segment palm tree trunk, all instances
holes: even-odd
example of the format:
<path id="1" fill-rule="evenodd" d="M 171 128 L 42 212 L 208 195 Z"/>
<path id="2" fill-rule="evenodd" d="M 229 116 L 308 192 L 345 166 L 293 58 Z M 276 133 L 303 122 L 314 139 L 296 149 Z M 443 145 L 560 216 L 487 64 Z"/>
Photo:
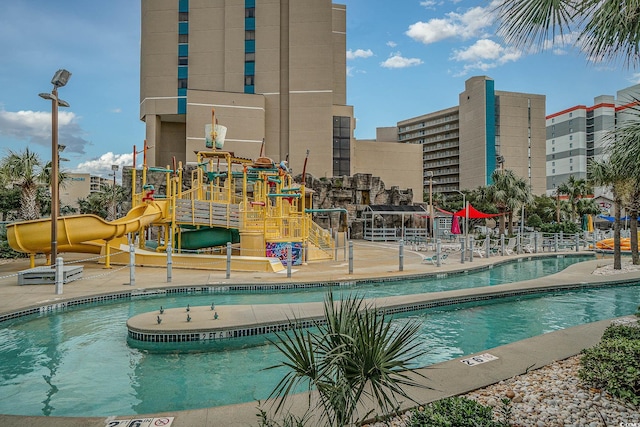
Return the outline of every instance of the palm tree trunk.
<path id="1" fill-rule="evenodd" d="M 614 270 L 621 270 L 621 249 L 620 245 L 621 235 L 621 211 L 622 201 L 620 197 L 616 194 L 614 197 Z"/>
<path id="2" fill-rule="evenodd" d="M 21 191 L 20 210 L 20 215 L 23 220 L 32 220 L 40 218 L 39 207 L 37 201 L 37 188 L 34 186 L 24 186 Z"/>
<path id="3" fill-rule="evenodd" d="M 513 212 L 510 211 L 508 214 L 508 221 L 509 219 L 508 226 L 508 234 L 509 236 L 513 235 Z"/>
<path id="4" fill-rule="evenodd" d="M 629 212 L 630 220 L 630 240 L 632 259 L 632 265 L 640 265 L 640 258 L 638 248 L 638 210 L 633 210 Z"/>

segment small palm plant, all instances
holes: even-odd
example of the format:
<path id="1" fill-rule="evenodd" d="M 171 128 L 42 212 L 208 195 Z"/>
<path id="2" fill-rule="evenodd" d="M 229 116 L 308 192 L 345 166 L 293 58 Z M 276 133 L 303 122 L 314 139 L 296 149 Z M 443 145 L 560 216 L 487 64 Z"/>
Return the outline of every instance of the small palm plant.
<path id="1" fill-rule="evenodd" d="M 400 325 L 392 325 L 384 314 L 379 313 L 373 306 L 364 302 L 363 297 L 349 296 L 340 302 L 335 302 L 332 292 L 328 292 L 324 303 L 324 322 L 319 322 L 315 330 L 294 329 L 278 335 L 279 341 L 272 342 L 285 356 L 286 360 L 267 369 L 286 367 L 289 371 L 275 387 L 268 399 L 280 398 L 275 410 L 276 414 L 282 410 L 289 395 L 299 390 L 299 385 L 304 384 L 309 391 L 317 390 L 318 401 L 314 401 L 313 394 L 309 394 L 308 411 L 319 409 L 319 417 L 329 425 L 342 426 L 361 421 L 373 413 L 373 409 L 366 410 L 361 418 L 357 410 L 376 404 L 386 415 L 399 407 L 398 396 L 411 400 L 402 386 L 426 387 L 415 382 L 411 377 L 411 363 L 424 353 L 418 340 L 419 323 L 410 321 Z"/>

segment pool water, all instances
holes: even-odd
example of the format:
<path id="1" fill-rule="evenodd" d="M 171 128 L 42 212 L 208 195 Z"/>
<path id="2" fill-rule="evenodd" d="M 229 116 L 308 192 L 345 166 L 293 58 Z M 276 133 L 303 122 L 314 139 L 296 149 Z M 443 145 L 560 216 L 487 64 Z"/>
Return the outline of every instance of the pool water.
<path id="1" fill-rule="evenodd" d="M 145 352 L 128 347 L 126 341 L 126 319 L 138 313 L 157 309 L 159 305 L 210 304 L 212 296 L 220 304 L 283 302 L 284 297 L 299 301 L 311 296 L 322 300 L 325 291 L 289 293 L 189 296 L 136 300 L 123 303 L 101 305 L 13 323 L 0 330 L 0 413 L 25 415 L 96 416 L 182 410 L 264 400 L 284 373 L 277 370 L 262 371 L 266 367 L 276 364 L 282 359 L 274 346 L 247 341 L 247 346 L 222 348 L 217 351 L 167 354 Z M 640 298 L 640 285 L 562 293 L 535 298 L 502 300 L 483 305 L 471 304 L 415 312 L 393 321 L 406 322 L 410 317 L 422 321 L 423 344 L 429 352 L 418 363 L 424 366 L 559 329 L 598 320 L 634 313 Z M 359 287 L 369 296 L 369 289 L 413 284 L 401 282 Z M 468 276 L 456 276 L 470 282 L 476 282 L 476 273 Z M 428 281 L 432 287 L 440 286 L 440 281 Z M 493 274 L 502 266 L 487 272 Z"/>

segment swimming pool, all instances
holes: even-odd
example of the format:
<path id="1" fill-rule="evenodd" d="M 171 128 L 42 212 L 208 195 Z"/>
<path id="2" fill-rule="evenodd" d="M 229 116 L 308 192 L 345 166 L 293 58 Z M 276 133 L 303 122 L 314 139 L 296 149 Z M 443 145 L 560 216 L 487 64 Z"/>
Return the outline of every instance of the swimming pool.
<path id="1" fill-rule="evenodd" d="M 116 414 L 147 413 L 198 408 L 264 399 L 281 376 L 281 372 L 260 370 L 277 362 L 280 354 L 270 345 L 251 346 L 221 349 L 216 352 L 180 354 L 153 354 L 129 348 L 126 344 L 126 319 L 140 312 L 157 309 L 158 305 L 171 301 L 178 305 L 195 304 L 193 296 L 137 300 L 60 313 L 26 321 L 15 322 L 0 331 L 0 412 L 6 414 L 95 416 Z M 410 313 L 423 321 L 424 345 L 432 351 L 420 361 L 420 365 L 427 365 L 554 330 L 588 322 L 633 313 L 640 298 L 640 286 L 625 286 L 616 288 L 564 293 L 523 300 L 509 299 L 482 305 L 465 305 Z M 233 302 L 237 298 L 280 298 L 290 293 L 253 295 L 214 295 L 217 304 Z M 306 294 L 324 296 L 324 291 L 296 292 L 300 298 Z M 203 304 L 210 304 L 212 295 L 195 297 L 206 299 Z M 407 318 L 397 318 L 398 323 Z"/>

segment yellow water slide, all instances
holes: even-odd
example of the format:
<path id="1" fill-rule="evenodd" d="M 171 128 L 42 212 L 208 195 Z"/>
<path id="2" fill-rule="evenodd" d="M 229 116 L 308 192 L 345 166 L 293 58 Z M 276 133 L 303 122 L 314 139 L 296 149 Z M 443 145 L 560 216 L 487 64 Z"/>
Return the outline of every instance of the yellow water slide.
<path id="1" fill-rule="evenodd" d="M 99 240 L 109 241 L 137 231 L 155 222 L 160 222 L 166 218 L 168 213 L 168 201 L 153 201 L 136 207 L 129 211 L 125 217 L 109 222 L 95 215 L 79 215 L 59 217 L 57 221 L 58 252 L 79 252 L 100 253 L 101 245 L 94 241 Z M 50 253 L 51 247 L 51 219 L 36 220 L 12 223 L 7 226 L 7 238 L 10 246 L 17 251 L 27 253 Z"/>

